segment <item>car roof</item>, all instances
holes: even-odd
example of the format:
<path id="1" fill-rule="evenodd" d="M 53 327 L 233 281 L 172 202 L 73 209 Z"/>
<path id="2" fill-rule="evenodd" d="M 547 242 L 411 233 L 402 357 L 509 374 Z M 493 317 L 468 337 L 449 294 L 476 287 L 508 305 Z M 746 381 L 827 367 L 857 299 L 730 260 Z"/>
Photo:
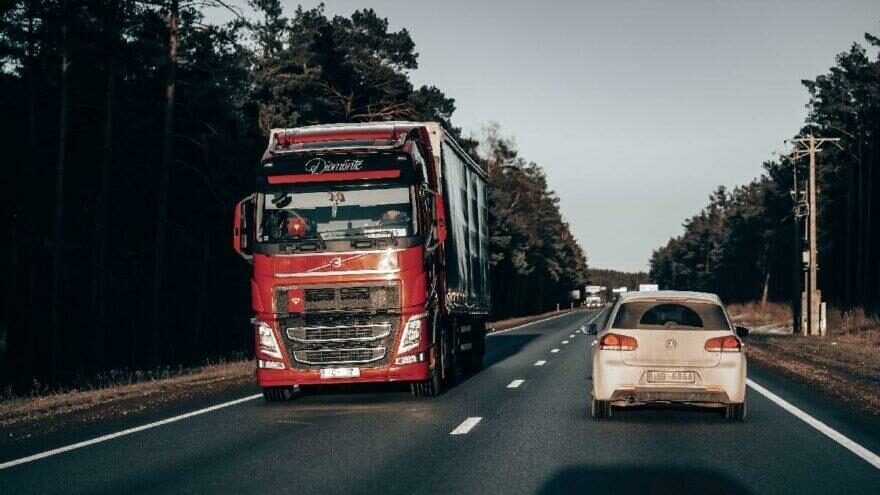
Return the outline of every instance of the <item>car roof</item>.
<path id="1" fill-rule="evenodd" d="M 672 299 L 689 300 L 697 299 L 718 304 L 723 304 L 717 294 L 711 293 L 687 291 L 661 290 L 659 291 L 639 291 L 627 292 L 620 294 L 620 303 L 638 300 Z"/>

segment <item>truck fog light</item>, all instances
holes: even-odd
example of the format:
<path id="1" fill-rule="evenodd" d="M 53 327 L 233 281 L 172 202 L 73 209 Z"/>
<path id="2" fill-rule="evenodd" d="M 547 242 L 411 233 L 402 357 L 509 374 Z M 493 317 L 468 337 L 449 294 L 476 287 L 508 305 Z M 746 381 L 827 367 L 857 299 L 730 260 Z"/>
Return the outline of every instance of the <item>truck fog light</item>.
<path id="1" fill-rule="evenodd" d="M 420 345 L 423 322 L 427 317 L 427 313 L 420 313 L 409 318 L 404 328 L 401 338 L 398 350 L 398 355 L 416 348 Z"/>
<path id="2" fill-rule="evenodd" d="M 257 364 L 258 368 L 269 369 L 276 369 L 281 370 L 285 369 L 285 365 L 281 362 L 271 361 L 257 360 Z"/>
<path id="3" fill-rule="evenodd" d="M 258 351 L 267 356 L 279 359 L 282 357 L 280 349 L 272 328 L 266 323 L 261 321 L 256 322 L 259 338 Z"/>

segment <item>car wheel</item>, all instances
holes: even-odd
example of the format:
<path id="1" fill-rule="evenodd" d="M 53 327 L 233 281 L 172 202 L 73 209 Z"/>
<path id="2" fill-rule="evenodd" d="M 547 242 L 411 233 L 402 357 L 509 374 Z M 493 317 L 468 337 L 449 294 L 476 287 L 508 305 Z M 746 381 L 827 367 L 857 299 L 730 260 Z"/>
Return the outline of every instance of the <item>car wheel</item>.
<path id="1" fill-rule="evenodd" d="M 729 404 L 725 406 L 725 419 L 732 421 L 745 421 L 747 414 L 747 404 L 745 400 L 744 402 L 740 403 L 733 404 Z"/>
<path id="2" fill-rule="evenodd" d="M 279 402 L 291 400 L 294 396 L 294 391 L 293 387 L 268 387 L 262 389 L 265 402 Z"/>
<path id="3" fill-rule="evenodd" d="M 593 399 L 591 401 L 591 415 L 594 419 L 598 420 L 603 419 L 610 419 L 612 415 L 612 407 L 610 401 L 604 401 Z"/>

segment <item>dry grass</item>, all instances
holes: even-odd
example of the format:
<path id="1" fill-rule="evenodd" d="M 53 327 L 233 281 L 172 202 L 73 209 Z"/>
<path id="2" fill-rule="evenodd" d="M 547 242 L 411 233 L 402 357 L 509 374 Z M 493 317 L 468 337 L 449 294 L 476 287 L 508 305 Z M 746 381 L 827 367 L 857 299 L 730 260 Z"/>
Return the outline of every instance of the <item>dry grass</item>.
<path id="1" fill-rule="evenodd" d="M 791 333 L 793 326 L 792 314 L 789 306 L 777 303 L 763 304 L 756 302 L 733 304 L 726 306 L 734 324 L 748 327 L 755 333 Z"/>
<path id="2" fill-rule="evenodd" d="M 846 311 L 830 310 L 828 316 L 828 329 L 825 337 L 809 337 L 787 334 L 762 334 L 758 332 L 747 340 L 747 351 L 751 359 L 762 366 L 772 369 L 804 383 L 826 395 L 844 400 L 871 414 L 880 415 L 880 319 L 870 316 L 860 309 Z M 780 326 L 785 320 L 790 332 L 791 318 L 787 307 L 778 305 L 768 305 L 768 310 L 762 314 L 760 304 L 731 305 L 731 318 L 741 324 L 761 329 L 774 325 Z"/>
<path id="3" fill-rule="evenodd" d="M 195 389 L 213 389 L 230 381 L 245 377 L 249 380 L 255 368 L 255 362 L 249 360 L 204 366 L 185 374 L 181 374 L 172 377 L 85 390 L 74 390 L 61 393 L 57 392 L 35 397 L 8 398 L 0 402 L 0 427 L 7 428 L 21 423 L 50 418 L 73 413 L 82 413 L 99 406 L 103 407 L 136 399 L 143 402 L 149 402 L 161 396 L 161 400 L 167 400 L 172 397 L 186 394 Z"/>

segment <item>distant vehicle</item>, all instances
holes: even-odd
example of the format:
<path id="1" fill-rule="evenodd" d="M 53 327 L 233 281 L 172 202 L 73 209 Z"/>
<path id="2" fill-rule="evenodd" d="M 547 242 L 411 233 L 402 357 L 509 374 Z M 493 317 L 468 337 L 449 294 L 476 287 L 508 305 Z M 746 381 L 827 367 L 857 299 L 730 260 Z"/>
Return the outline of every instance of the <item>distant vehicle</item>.
<path id="1" fill-rule="evenodd" d="M 633 292 L 621 294 L 602 324 L 592 323 L 588 333 L 598 332 L 592 351 L 593 375 L 590 410 L 593 419 L 611 418 L 613 406 L 627 406 L 654 403 L 676 403 L 723 408 L 727 419 L 740 421 L 746 419 L 746 361 L 741 338 L 749 334 L 747 328 L 733 327 L 719 298 L 713 294 L 671 291 L 652 292 Z"/>
<path id="2" fill-rule="evenodd" d="M 639 284 L 639 288 L 638 290 L 642 292 L 649 291 L 658 291 L 659 289 L 659 285 L 657 284 Z"/>
<path id="3" fill-rule="evenodd" d="M 588 308 L 597 308 L 603 306 L 602 298 L 599 296 L 589 296 L 585 298 L 584 306 Z"/>

